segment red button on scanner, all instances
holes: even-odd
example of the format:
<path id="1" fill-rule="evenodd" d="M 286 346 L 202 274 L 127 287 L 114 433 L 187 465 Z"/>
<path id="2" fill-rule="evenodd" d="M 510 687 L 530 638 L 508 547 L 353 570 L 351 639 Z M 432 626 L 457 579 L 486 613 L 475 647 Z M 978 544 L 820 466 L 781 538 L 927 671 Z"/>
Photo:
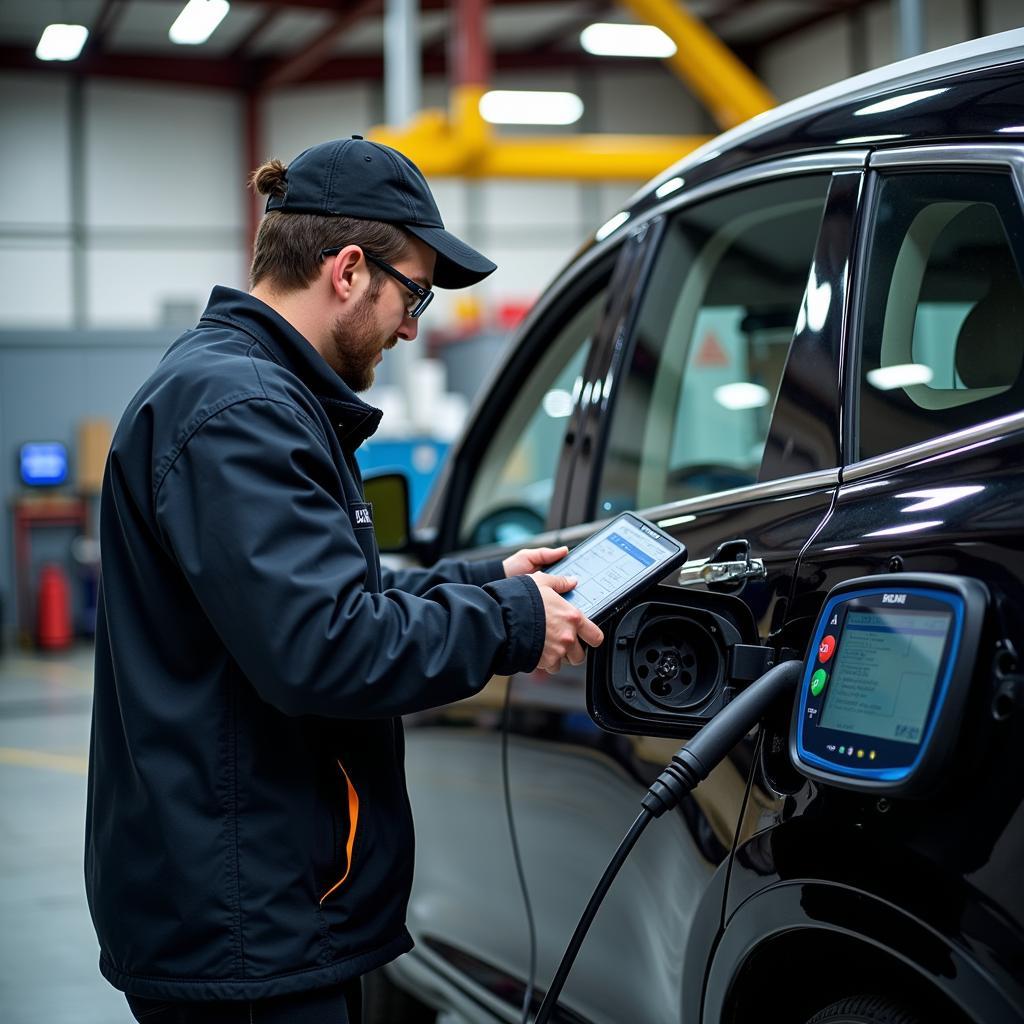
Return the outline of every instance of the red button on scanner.
<path id="1" fill-rule="evenodd" d="M 829 661 L 834 652 L 836 644 L 835 636 L 829 635 L 824 637 L 818 649 L 818 658 L 820 662 L 824 663 Z"/>

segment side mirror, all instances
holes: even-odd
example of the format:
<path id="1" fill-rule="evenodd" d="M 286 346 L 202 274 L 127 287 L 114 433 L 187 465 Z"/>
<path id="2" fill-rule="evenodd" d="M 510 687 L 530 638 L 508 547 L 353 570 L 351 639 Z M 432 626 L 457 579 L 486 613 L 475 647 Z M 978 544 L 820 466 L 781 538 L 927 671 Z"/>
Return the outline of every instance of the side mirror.
<path id="1" fill-rule="evenodd" d="M 369 475 L 364 481 L 364 491 L 366 499 L 373 507 L 374 528 L 381 553 L 403 553 L 409 551 L 411 534 L 409 482 L 403 473 L 387 472 L 376 475 Z"/>

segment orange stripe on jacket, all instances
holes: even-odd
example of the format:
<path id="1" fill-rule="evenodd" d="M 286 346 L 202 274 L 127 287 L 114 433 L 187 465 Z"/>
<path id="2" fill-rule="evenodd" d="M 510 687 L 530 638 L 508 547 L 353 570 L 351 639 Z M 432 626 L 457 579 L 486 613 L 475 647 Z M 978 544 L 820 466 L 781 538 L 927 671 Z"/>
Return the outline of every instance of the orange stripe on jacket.
<path id="1" fill-rule="evenodd" d="M 344 883 L 350 872 L 352 864 L 352 854 L 358 822 L 359 812 L 359 799 L 358 794 L 340 759 L 338 765 L 346 781 L 348 800 L 349 822 L 349 830 L 346 842 L 346 867 L 343 876 L 320 898 L 320 905 Z"/>

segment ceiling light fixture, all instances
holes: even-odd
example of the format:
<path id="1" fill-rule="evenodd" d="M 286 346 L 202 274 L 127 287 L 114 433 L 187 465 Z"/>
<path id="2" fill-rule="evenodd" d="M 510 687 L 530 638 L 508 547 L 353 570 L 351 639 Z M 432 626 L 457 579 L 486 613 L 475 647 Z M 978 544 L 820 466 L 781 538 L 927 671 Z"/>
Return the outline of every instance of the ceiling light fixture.
<path id="1" fill-rule="evenodd" d="M 604 23 L 593 23 L 581 32 L 580 41 L 584 50 L 593 55 L 650 58 L 667 58 L 676 54 L 677 48 L 671 37 L 655 26 L 647 25 Z"/>
<path id="2" fill-rule="evenodd" d="M 35 50 L 35 55 L 38 59 L 46 61 L 70 61 L 76 59 L 81 52 L 88 37 L 88 28 L 82 25 L 54 23 L 45 27 Z"/>
<path id="3" fill-rule="evenodd" d="M 169 37 L 173 43 L 185 45 L 198 45 L 206 42 L 227 14 L 230 7 L 228 0 L 189 0 L 169 29 Z"/>
<path id="4" fill-rule="evenodd" d="M 479 100 L 479 111 L 484 120 L 496 124 L 568 125 L 577 122 L 583 113 L 583 102 L 577 95 L 567 92 L 550 92 L 515 90 L 493 90 L 484 94 Z"/>

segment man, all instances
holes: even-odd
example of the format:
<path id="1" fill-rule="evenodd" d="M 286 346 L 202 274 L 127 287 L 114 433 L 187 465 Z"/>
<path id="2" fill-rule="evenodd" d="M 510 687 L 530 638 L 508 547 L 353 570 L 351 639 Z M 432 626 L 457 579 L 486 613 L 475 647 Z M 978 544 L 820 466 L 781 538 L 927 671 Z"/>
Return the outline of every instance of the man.
<path id="1" fill-rule="evenodd" d="M 470 696 L 493 675 L 579 664 L 602 632 L 561 597 L 574 581 L 537 572 L 565 551 L 526 549 L 501 562 L 442 562 L 430 570 L 382 571 L 354 453 L 381 417 L 354 394 L 370 385 L 383 350 L 414 337 L 433 284 L 454 289 L 476 283 L 496 268 L 445 230 L 426 181 L 404 155 L 356 137 L 306 149 L 287 169 L 276 160 L 254 172 L 253 185 L 270 198 L 255 244 L 250 294 L 217 287 L 197 327 L 177 340 L 128 407 L 114 436 L 101 498 L 102 594 L 98 622 L 85 867 L 90 904 L 101 947 L 100 971 L 122 991 L 138 1021 L 291 1024 L 358 1021 L 359 977 L 412 948 L 404 923 L 413 865 L 412 825 L 404 780 L 400 715 Z"/>

